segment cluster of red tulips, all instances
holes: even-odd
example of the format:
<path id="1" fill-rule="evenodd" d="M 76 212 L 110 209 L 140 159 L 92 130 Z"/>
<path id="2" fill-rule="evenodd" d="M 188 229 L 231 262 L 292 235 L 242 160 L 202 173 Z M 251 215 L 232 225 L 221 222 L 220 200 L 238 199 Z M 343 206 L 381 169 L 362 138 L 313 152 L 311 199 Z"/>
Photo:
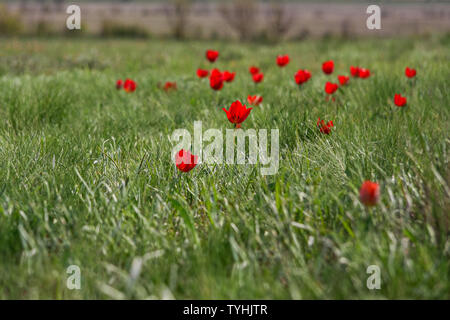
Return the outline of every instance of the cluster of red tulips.
<path id="1" fill-rule="evenodd" d="M 200 69 L 200 67 L 197 71 L 197 76 L 200 78 L 205 78 L 209 76 L 209 80 L 210 86 L 213 90 L 220 90 L 224 87 L 224 82 L 233 82 L 236 72 L 231 72 L 227 70 L 223 72 L 216 68 L 212 69 L 211 72 L 205 69 Z M 215 62 L 219 56 L 219 52 L 214 50 L 206 50 L 206 56 L 207 60 L 211 63 Z"/>
<path id="2" fill-rule="evenodd" d="M 254 82 L 254 83 L 258 83 L 262 82 L 264 78 L 264 74 L 261 72 L 259 68 L 255 66 L 251 66 L 249 69 L 249 72 Z"/>
<path id="3" fill-rule="evenodd" d="M 348 85 L 351 77 L 355 78 L 366 79 L 370 77 L 371 73 L 369 69 L 356 66 L 350 66 L 350 76 L 344 75 L 337 75 L 338 84 L 327 80 L 324 90 L 327 95 L 327 100 L 336 101 L 333 95 L 340 87 Z M 224 82 L 231 82 L 234 80 L 236 73 L 228 71 L 221 71 L 217 68 L 210 70 L 198 68 L 197 73 L 198 78 L 209 78 L 210 87 L 214 90 L 221 90 L 224 86 Z M 225 108 L 222 109 L 226 114 L 228 120 L 238 129 L 247 118 L 252 110 L 238 100 L 231 104 L 228 110 Z M 376 182 L 365 181 L 360 188 L 360 201 L 367 206 L 372 206 L 377 204 L 380 193 L 379 186 Z M 198 156 L 192 154 L 186 150 L 180 150 L 175 157 L 176 167 L 181 171 L 188 172 L 194 168 L 198 162 Z M 310 80 L 312 75 L 310 71 L 306 69 L 300 69 L 294 74 L 294 79 L 299 88 Z M 116 89 L 123 89 L 127 92 L 134 92 L 137 86 L 135 82 L 129 78 L 124 81 L 120 80 L 116 81 Z M 319 118 L 317 122 L 317 127 L 320 132 L 327 135 L 330 134 L 334 125 L 332 120 L 326 122 Z M 263 81 L 264 75 L 259 68 L 255 66 L 250 66 L 249 71 L 254 83 L 259 83 Z M 322 63 L 322 70 L 325 75 L 331 75 L 334 71 L 334 61 L 330 60 Z M 289 64 L 290 60 L 289 55 L 280 55 L 276 57 L 276 64 L 281 68 Z M 206 58 L 210 63 L 214 63 L 219 57 L 219 52 L 214 50 L 206 50 Z M 263 97 L 256 95 L 248 95 L 247 100 L 250 105 L 257 106 L 263 101 Z M 399 107 L 405 106 L 407 102 L 406 98 L 397 93 L 394 97 L 394 104 Z M 173 90 L 177 88 L 176 82 L 166 82 L 162 87 L 165 91 Z M 413 78 L 416 76 L 416 70 L 408 67 L 405 70 L 406 77 Z"/>
<path id="4" fill-rule="evenodd" d="M 338 90 L 339 86 L 344 86 L 348 84 L 351 76 L 342 75 L 338 75 L 337 77 L 339 84 L 328 81 L 325 84 L 325 92 L 330 96 L 327 96 L 327 101 L 331 95 L 331 101 L 335 101 L 335 97 L 332 95 Z M 370 75 L 370 71 L 369 69 L 352 66 L 350 66 L 350 73 L 352 77 L 364 79 L 368 78 Z M 331 75 L 334 71 L 334 60 L 323 62 L 322 67 L 322 71 L 327 75 Z"/>
<path id="5" fill-rule="evenodd" d="M 132 80 L 128 78 L 124 81 L 120 79 L 116 81 L 116 89 L 121 90 L 119 89 L 123 89 L 127 92 L 130 93 L 135 91 L 137 86 L 135 81 Z"/>

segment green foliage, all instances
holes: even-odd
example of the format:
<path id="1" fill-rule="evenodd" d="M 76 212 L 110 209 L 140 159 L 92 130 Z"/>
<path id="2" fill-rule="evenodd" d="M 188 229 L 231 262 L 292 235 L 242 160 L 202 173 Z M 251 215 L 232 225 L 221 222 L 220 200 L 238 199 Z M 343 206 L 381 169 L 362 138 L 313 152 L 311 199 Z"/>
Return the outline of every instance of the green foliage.
<path id="1" fill-rule="evenodd" d="M 20 34 L 23 30 L 23 25 L 19 15 L 14 14 L 9 11 L 6 7 L 6 6 L 0 4 L 0 36 L 12 36 Z"/>
<path id="2" fill-rule="evenodd" d="M 0 299 L 156 298 L 201 299 L 396 298 L 446 299 L 450 290 L 448 229 L 449 183 L 449 46 L 441 38 L 420 39 L 306 41 L 279 45 L 131 40 L 54 39 L 1 41 L 0 46 L 0 241 Z M 265 101 L 253 109 L 243 128 L 280 129 L 280 169 L 275 176 L 260 176 L 259 166 L 200 165 L 186 175 L 177 171 L 170 157 L 172 146 L 168 138 L 175 128 L 186 128 L 192 132 L 194 120 L 203 120 L 203 128 L 232 128 L 221 109 L 250 94 L 261 94 Z M 336 103 L 325 102 L 324 82 L 337 82 L 337 74 L 349 74 L 349 65 L 368 67 L 374 75 L 367 79 L 351 79 L 349 85 L 338 89 Z M 212 92 L 206 79 L 198 79 L 194 73 L 198 67 L 237 71 L 236 79 L 219 92 Z M 380 205 L 368 210 L 358 200 L 358 188 L 366 178 L 381 183 Z M 81 268 L 82 290 L 66 289 L 66 268 L 74 263 Z M 381 268 L 381 290 L 366 289 L 367 267 L 374 264 Z M 115 89 L 115 80 L 128 77 L 137 81 L 137 91 L 131 94 Z M 301 67 L 312 71 L 311 81 L 298 88 L 292 75 Z M 248 70 L 250 64 L 260 66 L 266 77 L 260 85 L 252 84 Z M 321 135 L 316 126 L 318 116 L 335 124 L 331 136 Z M 331 77 L 323 75 L 320 62 L 334 58 L 336 71 Z M 220 50 L 220 57 L 214 65 L 207 63 L 203 53 L 208 47 Z M 282 70 L 275 65 L 275 55 L 289 53 L 292 62 Z M 396 108 L 391 100 L 396 92 L 408 97 L 408 107 Z M 157 86 L 166 81 L 177 81 L 178 90 L 166 93 Z M 403 75 L 406 65 L 417 68 L 417 78 L 411 82 Z"/>
<path id="3" fill-rule="evenodd" d="M 104 20 L 102 24 L 100 35 L 104 37 L 115 37 L 138 38 L 145 38 L 149 37 L 149 32 L 142 27 L 135 25 L 127 25 L 112 21 Z"/>

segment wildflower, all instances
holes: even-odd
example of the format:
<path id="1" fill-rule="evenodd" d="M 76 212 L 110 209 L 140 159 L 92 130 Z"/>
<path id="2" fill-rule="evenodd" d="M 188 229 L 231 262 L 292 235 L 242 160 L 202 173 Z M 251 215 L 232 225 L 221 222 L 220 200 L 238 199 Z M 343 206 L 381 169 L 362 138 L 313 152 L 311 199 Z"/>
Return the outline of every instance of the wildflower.
<path id="1" fill-rule="evenodd" d="M 373 206 L 377 204 L 380 195 L 379 184 L 371 181 L 365 181 L 362 185 L 360 189 L 360 200 L 364 205 L 369 206 Z"/>
<path id="2" fill-rule="evenodd" d="M 198 156 L 192 154 L 188 151 L 187 151 L 183 149 L 176 154 L 175 158 L 175 162 L 176 166 L 180 171 L 184 172 L 188 172 L 194 168 L 197 165 L 198 161 Z"/>
<path id="3" fill-rule="evenodd" d="M 263 100 L 263 97 L 256 95 L 253 96 L 249 95 L 247 99 L 248 103 L 251 105 L 255 105 L 255 106 L 260 104 Z"/>
<path id="4" fill-rule="evenodd" d="M 246 108 L 246 105 L 242 105 L 242 103 L 238 100 L 234 102 L 233 102 L 228 110 L 226 110 L 226 108 L 221 109 L 226 113 L 228 119 L 230 122 L 235 124 L 236 128 L 240 128 L 241 127 L 241 123 L 246 120 L 252 109 L 253 108 Z"/>
<path id="5" fill-rule="evenodd" d="M 332 60 L 331 60 L 324 62 L 322 65 L 322 69 L 324 73 L 328 75 L 329 74 L 333 73 L 334 67 L 334 61 Z"/>
<path id="6" fill-rule="evenodd" d="M 333 126 L 333 121 L 329 121 L 329 122 L 325 124 L 325 121 L 320 119 L 320 117 L 319 116 L 317 123 L 317 125 L 321 133 L 327 134 L 327 135 L 331 133 L 331 129 L 334 125 Z"/>
<path id="7" fill-rule="evenodd" d="M 297 84 L 300 85 L 301 85 L 306 82 L 311 78 L 311 74 L 309 71 L 305 69 L 306 70 L 298 70 L 294 77 Z"/>
<path id="8" fill-rule="evenodd" d="M 407 98 L 405 97 L 403 97 L 399 94 L 395 94 L 394 98 L 394 102 L 398 107 L 402 107 L 406 105 L 407 101 Z"/>
<path id="9" fill-rule="evenodd" d="M 206 57 L 211 63 L 215 62 L 219 55 L 219 52 L 214 50 L 207 50 L 206 53 Z"/>
<path id="10" fill-rule="evenodd" d="M 290 59 L 288 55 L 279 55 L 278 57 L 277 55 L 276 62 L 279 67 L 283 67 L 287 65 L 289 63 Z"/>

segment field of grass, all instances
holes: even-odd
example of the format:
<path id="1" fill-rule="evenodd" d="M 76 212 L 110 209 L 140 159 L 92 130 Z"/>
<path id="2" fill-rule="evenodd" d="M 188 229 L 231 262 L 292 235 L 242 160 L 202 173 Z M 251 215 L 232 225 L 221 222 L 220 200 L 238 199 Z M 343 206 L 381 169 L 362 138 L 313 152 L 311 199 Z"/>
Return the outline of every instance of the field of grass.
<path id="1" fill-rule="evenodd" d="M 276 45 L 200 42 L 53 39 L 47 40 L 0 39 L 0 299 L 166 298 L 189 299 L 424 298 L 449 299 L 449 192 L 450 38 L 434 36 L 421 39 L 350 40 L 328 39 Z M 280 166 L 277 175 L 262 176 L 258 166 L 220 165 L 199 165 L 188 174 L 177 171 L 170 157 L 172 146 L 168 138 L 176 128 L 186 128 L 192 133 L 195 120 L 201 120 L 204 128 L 233 128 L 222 109 L 237 99 L 245 100 L 248 94 L 261 94 L 265 101 L 253 109 L 243 128 L 280 129 Z M 219 49 L 220 56 L 214 67 L 238 72 L 235 80 L 218 93 L 210 89 L 207 79 L 198 79 L 195 74 L 197 67 L 212 68 L 203 55 L 207 48 Z M 323 87 L 327 80 L 337 81 L 337 74 L 348 74 L 350 65 L 368 67 L 374 75 L 367 79 L 351 79 L 349 85 L 338 90 L 336 102 L 326 102 Z M 360 185 L 365 179 L 379 182 L 382 196 L 376 208 L 365 208 L 358 200 Z M 75 264 L 81 268 L 81 290 L 67 290 L 67 266 Z M 368 265 L 379 265 L 382 279 L 380 291 L 366 288 Z M 137 90 L 130 94 L 115 89 L 115 80 L 128 77 L 137 81 Z M 312 71 L 312 79 L 299 89 L 292 75 L 304 67 Z M 253 84 L 247 70 L 251 64 L 261 67 L 266 77 L 260 85 Z M 317 117 L 335 122 L 332 134 L 323 136 L 316 127 Z M 335 73 L 325 77 L 320 64 L 327 59 L 335 59 Z M 282 70 L 275 63 L 276 54 L 289 54 L 292 62 Z M 395 92 L 408 97 L 407 107 L 399 108 L 392 104 Z M 176 80 L 179 90 L 165 93 L 157 84 Z M 412 82 L 404 76 L 405 66 L 416 67 L 418 75 Z"/>

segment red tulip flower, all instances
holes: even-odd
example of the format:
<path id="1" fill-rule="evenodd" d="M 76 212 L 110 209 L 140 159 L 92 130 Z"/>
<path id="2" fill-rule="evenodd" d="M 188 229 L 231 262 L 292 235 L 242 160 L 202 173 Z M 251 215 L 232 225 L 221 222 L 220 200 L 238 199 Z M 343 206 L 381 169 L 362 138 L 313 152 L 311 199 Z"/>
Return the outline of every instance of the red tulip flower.
<path id="1" fill-rule="evenodd" d="M 211 63 L 215 62 L 219 55 L 219 52 L 214 50 L 207 50 L 206 53 L 206 57 Z"/>
<path id="2" fill-rule="evenodd" d="M 365 181 L 362 185 L 360 189 L 360 200 L 364 205 L 368 206 L 372 206 L 376 205 L 379 199 L 380 193 L 379 184 L 369 181 Z"/>
<path id="3" fill-rule="evenodd" d="M 252 76 L 253 80 L 255 83 L 259 83 L 263 80 L 264 76 L 262 73 L 258 73 L 256 74 L 255 74 Z"/>
<path id="4" fill-rule="evenodd" d="M 288 55 L 279 55 L 278 57 L 277 55 L 276 62 L 279 67 L 283 67 L 287 65 L 289 63 L 290 59 Z"/>
<path id="5" fill-rule="evenodd" d="M 399 107 L 403 107 L 407 102 L 407 98 L 405 97 L 403 97 L 399 94 L 395 94 L 394 99 L 394 103 Z"/>
<path id="6" fill-rule="evenodd" d="M 197 72 L 197 76 L 200 78 L 204 78 L 208 76 L 209 75 L 209 71 L 207 70 L 202 69 L 198 69 Z"/>
<path id="7" fill-rule="evenodd" d="M 322 69 L 324 73 L 328 75 L 329 74 L 333 73 L 334 68 L 334 64 L 333 60 L 329 60 L 331 61 L 327 61 L 322 64 Z"/>
<path id="8" fill-rule="evenodd" d="M 339 74 L 338 79 L 340 83 L 342 87 L 343 86 L 347 84 L 349 80 L 349 77 L 347 76 L 340 75 Z"/>
<path id="9" fill-rule="evenodd" d="M 223 75 L 218 69 L 214 69 L 211 71 L 210 78 L 210 84 L 211 88 L 215 90 L 219 90 L 222 89 L 224 81 Z"/>
<path id="10" fill-rule="evenodd" d="M 329 122 L 325 124 L 325 121 L 320 119 L 320 117 L 319 116 L 317 123 L 317 125 L 321 133 L 327 134 L 327 135 L 331 133 L 331 129 L 334 125 L 333 126 L 333 121 L 329 121 Z"/>
<path id="11" fill-rule="evenodd" d="M 361 68 L 352 66 L 351 65 L 350 70 L 351 76 L 355 77 L 359 77 L 359 69 Z"/>
<path id="12" fill-rule="evenodd" d="M 416 70 L 414 69 L 412 69 L 408 67 L 407 66 L 405 70 L 405 74 L 408 78 L 412 78 L 416 76 Z"/>
<path id="13" fill-rule="evenodd" d="M 251 105 L 255 105 L 255 106 L 260 104 L 263 100 L 263 97 L 257 95 L 253 96 L 249 95 L 247 99 L 249 104 Z"/>
<path id="14" fill-rule="evenodd" d="M 116 85 L 116 89 L 118 89 L 118 90 L 122 88 L 123 86 L 123 80 L 119 79 L 118 81 L 117 79 Z"/>
<path id="15" fill-rule="evenodd" d="M 368 78 L 370 75 L 370 70 L 368 69 L 363 68 L 359 68 L 358 75 L 359 77 L 365 79 L 363 78 Z"/>
<path id="16" fill-rule="evenodd" d="M 240 128 L 241 127 L 241 123 L 246 120 L 252 109 L 253 108 L 246 108 L 246 105 L 242 105 L 240 101 L 238 100 L 234 102 L 233 102 L 228 110 L 226 110 L 226 108 L 221 109 L 226 113 L 228 120 L 232 123 L 234 123 L 236 128 Z"/>
<path id="17" fill-rule="evenodd" d="M 298 85 L 301 85 L 306 82 L 311 78 L 311 74 L 308 70 L 304 69 L 306 70 L 298 70 L 294 77 L 295 77 L 295 80 Z"/>
<path id="18" fill-rule="evenodd" d="M 332 94 L 338 89 L 338 85 L 334 83 L 328 82 L 327 82 L 325 86 L 325 91 L 326 93 L 331 95 Z"/>
<path id="19" fill-rule="evenodd" d="M 163 88 L 166 91 L 172 90 L 176 90 L 177 89 L 177 85 L 176 82 L 166 82 Z"/>
<path id="20" fill-rule="evenodd" d="M 254 75 L 259 73 L 260 71 L 260 69 L 254 66 L 250 67 L 249 70 L 250 74 Z"/>
<path id="21" fill-rule="evenodd" d="M 180 171 L 184 172 L 188 172 L 194 168 L 197 165 L 198 161 L 198 156 L 192 154 L 188 151 L 187 151 L 183 149 L 176 154 L 175 158 L 175 162 L 176 166 Z"/>
<path id="22" fill-rule="evenodd" d="M 234 80 L 235 76 L 236 73 L 234 72 L 224 71 L 223 74 L 223 78 L 225 82 L 232 82 Z"/>
<path id="23" fill-rule="evenodd" d="M 123 85 L 124 90 L 129 93 L 133 92 L 135 91 L 137 86 L 135 81 L 134 83 L 134 81 L 130 79 L 126 79 Z"/>

